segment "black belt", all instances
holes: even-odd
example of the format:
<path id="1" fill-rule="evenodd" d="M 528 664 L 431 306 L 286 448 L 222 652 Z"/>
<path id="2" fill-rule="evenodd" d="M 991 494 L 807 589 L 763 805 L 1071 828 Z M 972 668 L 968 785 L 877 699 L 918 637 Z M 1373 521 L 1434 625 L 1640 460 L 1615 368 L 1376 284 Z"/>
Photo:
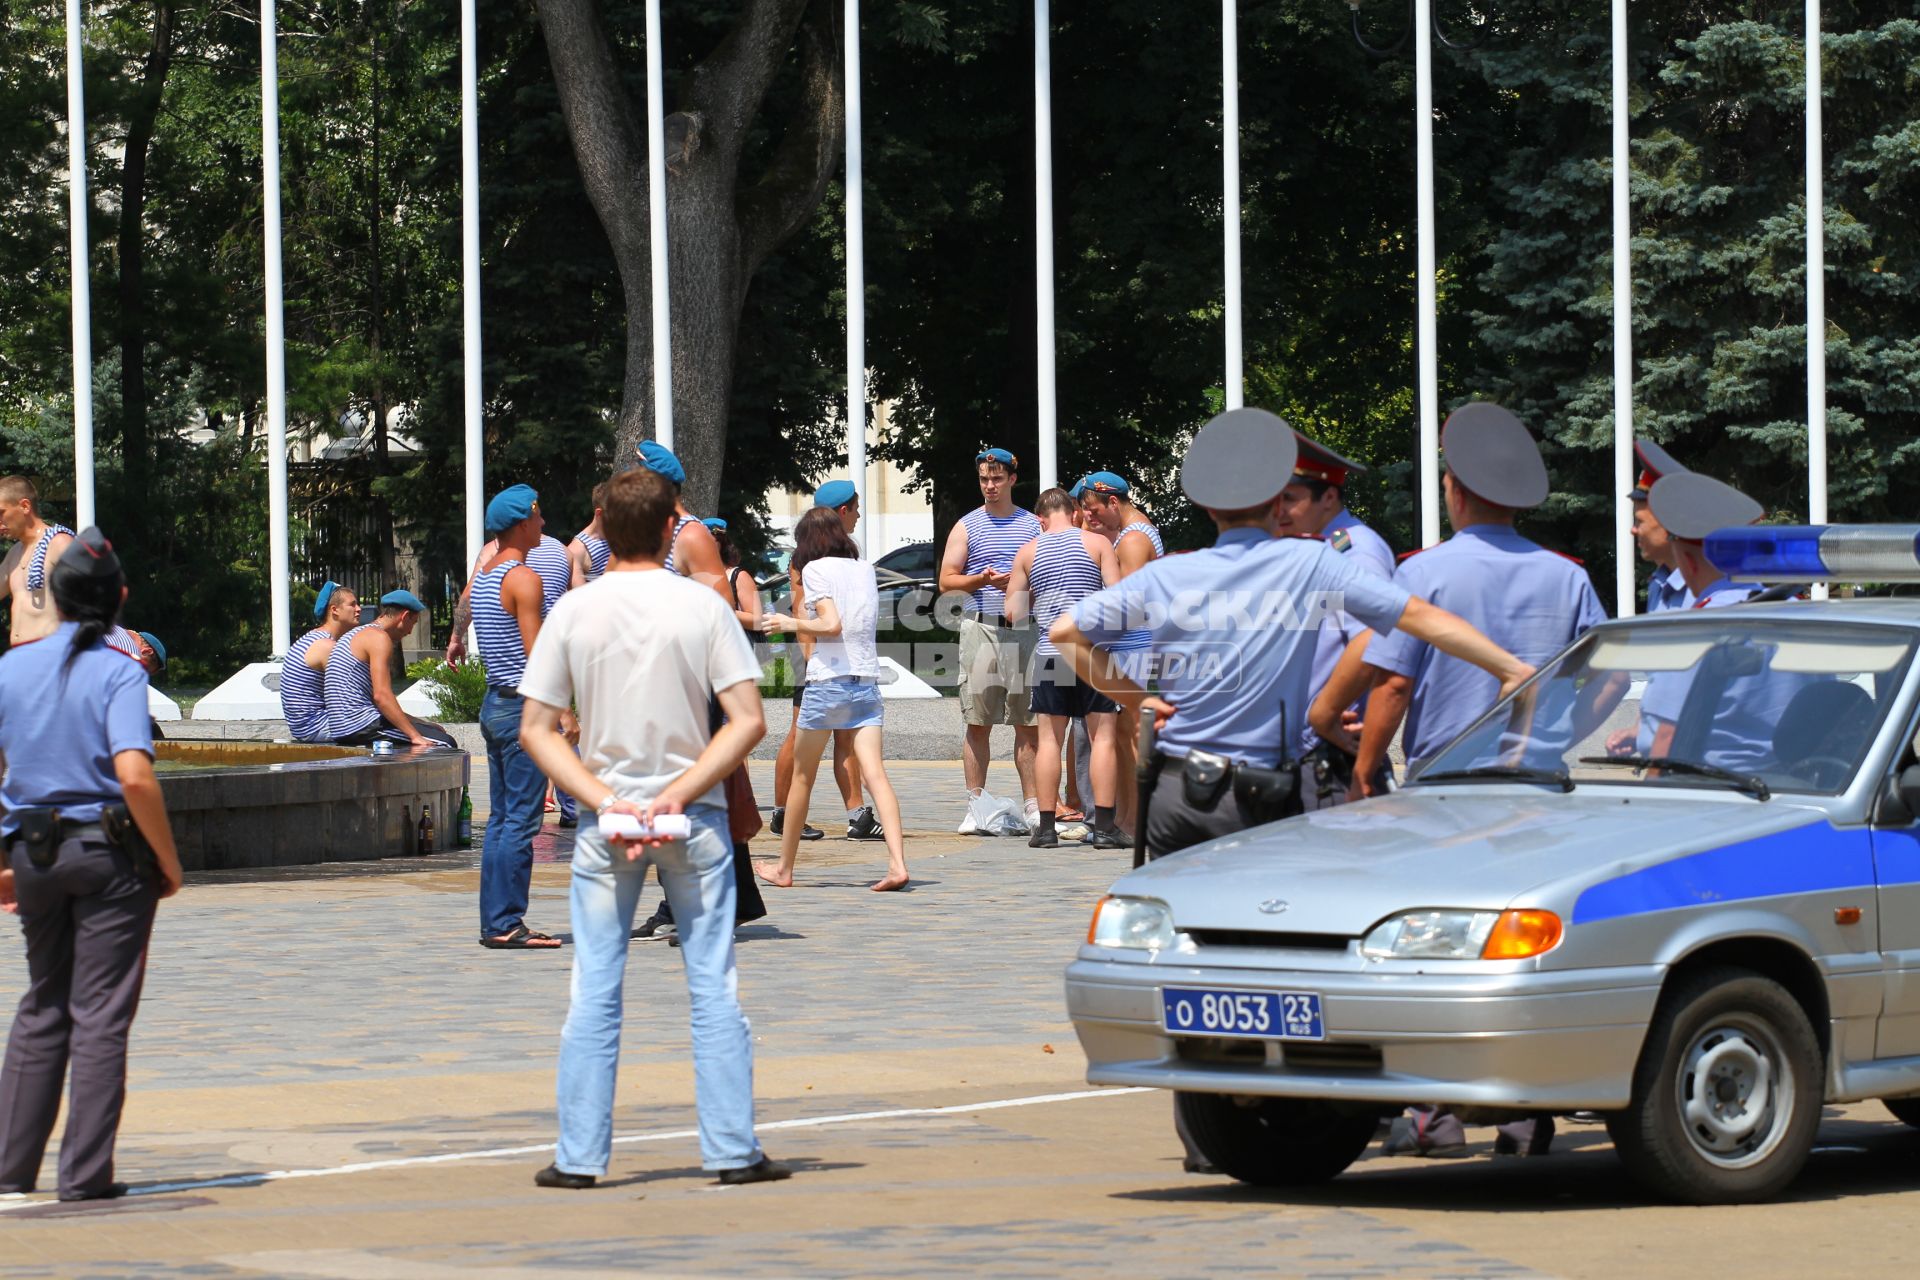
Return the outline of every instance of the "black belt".
<path id="1" fill-rule="evenodd" d="M 1003 614 L 997 614 L 973 613 L 966 616 L 982 625 L 1003 629 L 1011 629 L 1016 625 Z"/>
<path id="2" fill-rule="evenodd" d="M 53 866 L 61 846 L 69 839 L 89 837 L 106 843 L 114 843 L 100 820 L 75 820 L 61 817 L 57 809 L 39 806 L 24 806 L 13 811 L 18 827 L 10 839 L 24 847 L 33 865 L 42 871 Z"/>
<path id="3" fill-rule="evenodd" d="M 1258 766 L 1202 751 L 1193 751 L 1175 761 L 1179 767 L 1185 801 L 1192 807 L 1203 812 L 1215 811 L 1229 790 L 1255 822 L 1269 822 L 1301 811 L 1301 762 L 1287 760 L 1273 766 Z"/>

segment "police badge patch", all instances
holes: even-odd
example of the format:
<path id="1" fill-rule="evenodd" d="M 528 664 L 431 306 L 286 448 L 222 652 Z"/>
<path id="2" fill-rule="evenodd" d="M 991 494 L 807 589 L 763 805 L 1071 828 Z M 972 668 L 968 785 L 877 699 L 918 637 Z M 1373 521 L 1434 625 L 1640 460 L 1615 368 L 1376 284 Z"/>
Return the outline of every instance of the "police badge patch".
<path id="1" fill-rule="evenodd" d="M 1327 536 L 1327 542 L 1335 550 L 1343 553 L 1349 551 L 1353 544 L 1351 537 L 1346 529 L 1340 529 L 1334 531 Z"/>

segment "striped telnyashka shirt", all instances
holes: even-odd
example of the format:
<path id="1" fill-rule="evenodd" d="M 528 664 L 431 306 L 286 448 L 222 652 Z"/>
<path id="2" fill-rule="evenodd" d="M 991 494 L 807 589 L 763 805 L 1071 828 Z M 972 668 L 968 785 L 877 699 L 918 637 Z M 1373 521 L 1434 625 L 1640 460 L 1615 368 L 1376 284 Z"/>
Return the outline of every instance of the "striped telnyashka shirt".
<path id="1" fill-rule="evenodd" d="M 303 635 L 291 645 L 283 661 L 279 691 L 283 715 L 295 740 L 305 742 L 325 741 L 330 739 L 323 672 L 306 665 L 305 656 L 322 637 L 331 638 L 326 628 L 316 628 Z"/>
<path id="2" fill-rule="evenodd" d="M 1029 581 L 1032 598 L 1033 622 L 1038 632 L 1035 654 L 1050 655 L 1058 652 L 1048 633 L 1055 620 L 1079 600 L 1102 589 L 1104 584 L 1098 563 L 1086 552 L 1082 530 L 1069 528 L 1041 535 L 1036 544 Z"/>
<path id="3" fill-rule="evenodd" d="M 994 517 L 983 506 L 968 513 L 961 522 L 967 533 L 967 557 L 965 571 L 970 575 L 980 573 L 990 567 L 1000 571 L 1010 571 L 1014 558 L 1021 548 L 1042 534 L 1041 523 L 1031 512 L 1017 508 L 1007 517 Z M 974 607 L 989 622 L 1005 612 L 1005 595 L 1003 589 L 983 585 L 972 593 Z"/>

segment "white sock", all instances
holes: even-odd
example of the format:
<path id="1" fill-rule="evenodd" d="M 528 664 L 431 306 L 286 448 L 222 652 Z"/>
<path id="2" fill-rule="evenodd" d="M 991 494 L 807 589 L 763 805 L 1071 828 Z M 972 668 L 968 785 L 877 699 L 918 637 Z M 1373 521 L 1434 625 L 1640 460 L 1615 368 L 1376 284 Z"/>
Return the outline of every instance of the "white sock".
<path id="1" fill-rule="evenodd" d="M 863 807 L 850 808 L 846 812 L 846 819 L 850 822 L 858 818 L 862 814 L 864 806 Z"/>

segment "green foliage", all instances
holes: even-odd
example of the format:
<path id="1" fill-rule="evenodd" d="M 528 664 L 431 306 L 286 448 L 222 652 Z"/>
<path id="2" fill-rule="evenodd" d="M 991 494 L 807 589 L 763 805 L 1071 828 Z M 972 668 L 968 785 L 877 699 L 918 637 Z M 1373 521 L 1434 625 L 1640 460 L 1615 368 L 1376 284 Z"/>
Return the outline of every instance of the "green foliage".
<path id="1" fill-rule="evenodd" d="M 451 667 L 439 658 L 429 658 L 407 664 L 406 675 L 410 680 L 426 682 L 428 695 L 433 699 L 437 716 L 442 722 L 469 723 L 478 721 L 487 686 L 484 663 L 475 656 Z"/>

